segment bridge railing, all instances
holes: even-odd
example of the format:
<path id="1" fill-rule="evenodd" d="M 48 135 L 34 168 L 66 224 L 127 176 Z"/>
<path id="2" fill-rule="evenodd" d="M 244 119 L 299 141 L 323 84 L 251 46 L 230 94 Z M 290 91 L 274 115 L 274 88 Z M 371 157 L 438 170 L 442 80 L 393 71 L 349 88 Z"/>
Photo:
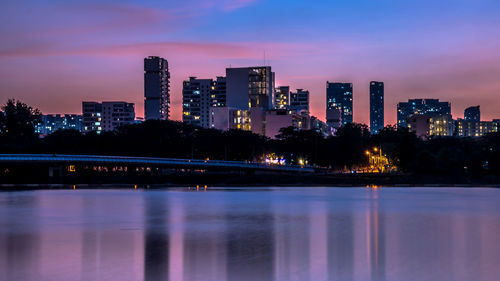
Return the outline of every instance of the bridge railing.
<path id="1" fill-rule="evenodd" d="M 122 165 L 130 164 L 137 165 L 162 165 L 190 167 L 218 167 L 222 168 L 226 167 L 248 169 L 275 170 L 307 172 L 314 172 L 313 168 L 305 166 L 287 165 L 274 165 L 263 163 L 237 161 L 215 160 L 190 159 L 168 158 L 145 157 L 127 156 L 114 156 L 92 155 L 78 155 L 56 154 L 0 154 L 0 162 L 44 162 L 48 163 L 53 162 L 67 162 L 94 163 Z"/>

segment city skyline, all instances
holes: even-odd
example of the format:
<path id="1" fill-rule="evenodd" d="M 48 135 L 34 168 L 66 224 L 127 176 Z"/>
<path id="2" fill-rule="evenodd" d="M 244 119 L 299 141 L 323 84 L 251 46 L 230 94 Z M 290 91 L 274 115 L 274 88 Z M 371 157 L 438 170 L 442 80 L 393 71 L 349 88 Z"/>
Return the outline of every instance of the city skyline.
<path id="1" fill-rule="evenodd" d="M 11 23 L 2 25 L 0 34 L 10 39 L 2 42 L 0 50 L 0 92 L 3 99 L 14 97 L 40 108 L 43 113 L 80 113 L 81 100 L 125 100 L 136 105 L 137 116 L 143 116 L 143 58 L 152 55 L 167 58 L 171 71 L 171 117 L 175 120 L 182 120 L 182 82 L 191 76 L 202 77 L 224 76 L 225 67 L 237 67 L 271 65 L 276 73 L 276 86 L 288 86 L 292 89 L 306 89 L 310 91 L 311 114 L 325 120 L 324 81 L 343 81 L 355 84 L 354 122 L 369 124 L 369 82 L 373 80 L 385 82 L 385 124 L 396 124 L 396 103 L 413 98 L 432 98 L 452 102 L 452 116 L 461 117 L 465 108 L 477 104 L 481 105 L 483 120 L 499 119 L 500 102 L 497 97 L 500 92 L 500 57 L 496 51 L 500 45 L 497 14 L 500 4 L 494 1 L 461 1 L 449 9 L 449 1 L 432 1 L 433 9 L 428 9 L 429 1 L 394 3 L 384 2 L 373 4 L 357 1 L 316 5 L 303 1 L 246 1 L 223 1 L 151 2 L 145 5 L 135 1 L 73 2 L 59 8 L 55 2 L 23 4 L 8 2 L 0 4 L 2 18 Z M 23 23 L 12 17 L 21 13 L 32 16 Z M 190 9 L 194 5 L 202 6 L 207 12 L 202 15 Z M 278 10 L 290 15 L 289 19 L 275 16 Z M 295 22 L 293 15 L 300 12 L 303 20 Z M 434 27 L 439 23 L 440 29 Z"/>

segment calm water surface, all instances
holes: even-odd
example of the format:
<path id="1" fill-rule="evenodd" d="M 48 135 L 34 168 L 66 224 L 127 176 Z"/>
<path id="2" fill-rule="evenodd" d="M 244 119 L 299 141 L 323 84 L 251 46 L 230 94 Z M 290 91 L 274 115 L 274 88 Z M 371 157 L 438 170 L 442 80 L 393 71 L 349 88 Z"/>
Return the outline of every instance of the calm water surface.
<path id="1" fill-rule="evenodd" d="M 241 280 L 392 280 L 396 281 L 413 280 L 500 280 L 500 189 L 408 188 L 246 188 L 219 189 L 209 188 L 206 192 L 183 189 L 150 191 L 130 190 L 82 190 L 7 192 L 0 193 L 0 280 L 202 280 L 206 281 Z"/>

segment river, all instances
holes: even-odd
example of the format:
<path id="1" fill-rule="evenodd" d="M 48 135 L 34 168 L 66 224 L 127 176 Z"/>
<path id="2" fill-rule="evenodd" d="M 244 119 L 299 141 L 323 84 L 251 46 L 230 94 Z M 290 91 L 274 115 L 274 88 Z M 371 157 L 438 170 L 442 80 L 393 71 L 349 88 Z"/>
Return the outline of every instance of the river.
<path id="1" fill-rule="evenodd" d="M 256 280 L 310 281 L 327 280 L 420 281 L 441 280 L 498 280 L 500 273 L 500 189 L 474 188 L 337 188 L 307 187 L 299 188 L 228 188 L 200 187 L 157 190 L 130 189 L 21 191 L 0 193 L 0 280 L 171 280 L 235 281 Z"/>

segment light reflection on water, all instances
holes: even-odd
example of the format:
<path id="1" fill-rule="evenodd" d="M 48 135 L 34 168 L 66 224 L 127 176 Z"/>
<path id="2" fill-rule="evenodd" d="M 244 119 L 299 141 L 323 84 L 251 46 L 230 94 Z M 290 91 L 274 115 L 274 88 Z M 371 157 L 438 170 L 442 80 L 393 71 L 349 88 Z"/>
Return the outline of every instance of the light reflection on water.
<path id="1" fill-rule="evenodd" d="M 90 190 L 11 192 L 0 193 L 0 280 L 284 280 L 375 280 L 498 280 L 500 270 L 500 189 L 482 189 L 326 188 L 274 188 L 218 189 L 209 188 L 206 192 L 185 189 L 149 191 L 131 190 Z"/>

